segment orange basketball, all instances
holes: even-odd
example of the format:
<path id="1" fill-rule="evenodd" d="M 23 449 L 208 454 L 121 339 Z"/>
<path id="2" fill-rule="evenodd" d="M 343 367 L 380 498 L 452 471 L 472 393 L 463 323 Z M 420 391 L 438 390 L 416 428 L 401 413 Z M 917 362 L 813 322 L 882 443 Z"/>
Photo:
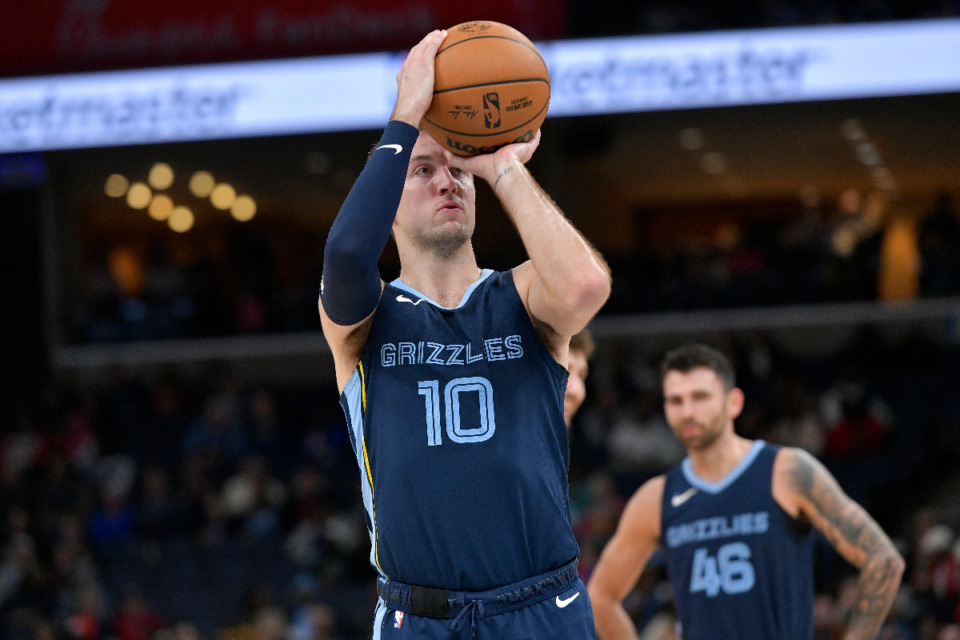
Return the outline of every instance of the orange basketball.
<path id="1" fill-rule="evenodd" d="M 422 122 L 422 126 L 435 140 L 455 154 L 466 156 L 490 152 L 509 143 L 530 140 L 546 117 L 550 95 L 550 81 L 547 66 L 535 45 L 524 35 L 508 25 L 491 21 L 473 21 L 460 24 L 450 29 L 435 58 L 435 83 L 432 103 Z"/>

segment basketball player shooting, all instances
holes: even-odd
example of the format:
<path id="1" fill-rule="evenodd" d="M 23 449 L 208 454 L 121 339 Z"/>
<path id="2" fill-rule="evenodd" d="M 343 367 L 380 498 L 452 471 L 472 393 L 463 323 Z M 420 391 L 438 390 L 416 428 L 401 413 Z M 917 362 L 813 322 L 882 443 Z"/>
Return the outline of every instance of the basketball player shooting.
<path id="1" fill-rule="evenodd" d="M 342 206 L 326 241 L 319 308 L 323 330 L 332 352 L 341 401 L 357 461 L 371 543 L 370 560 L 378 575 L 379 600 L 374 613 L 373 638 L 501 639 L 506 638 L 595 639 L 591 604 L 576 569 L 577 546 L 570 523 L 567 477 L 568 445 L 563 410 L 569 339 L 589 322 L 610 295 L 610 274 L 604 261 L 539 186 L 525 166 L 539 144 L 539 132 L 528 142 L 509 144 L 492 153 L 457 157 L 418 128 L 432 100 L 435 56 L 446 34 L 435 30 L 412 49 L 398 74 L 397 104 L 380 140 Z M 475 222 L 475 179 L 486 180 L 517 230 L 530 259 L 507 272 L 479 268 L 471 241 Z M 385 284 L 376 265 L 392 231 L 401 263 L 399 278 Z"/>
<path id="2" fill-rule="evenodd" d="M 759 440 L 748 440 L 734 433 L 734 420 L 743 408 L 744 394 L 736 385 L 733 366 L 723 354 L 707 345 L 687 344 L 667 354 L 661 366 L 665 417 L 689 455 L 679 466 L 644 483 L 629 501 L 616 531 L 594 569 L 589 584 L 598 632 L 603 640 L 637 639 L 637 631 L 621 603 L 658 545 L 671 580 L 681 638 L 692 640 L 753 639 L 810 640 L 813 636 L 813 573 L 814 529 L 820 532 L 846 560 L 859 569 L 857 600 L 843 636 L 845 640 L 876 639 L 900 583 L 905 563 L 889 539 L 867 512 L 843 492 L 831 474 L 812 456 L 801 449 L 774 446 Z"/>

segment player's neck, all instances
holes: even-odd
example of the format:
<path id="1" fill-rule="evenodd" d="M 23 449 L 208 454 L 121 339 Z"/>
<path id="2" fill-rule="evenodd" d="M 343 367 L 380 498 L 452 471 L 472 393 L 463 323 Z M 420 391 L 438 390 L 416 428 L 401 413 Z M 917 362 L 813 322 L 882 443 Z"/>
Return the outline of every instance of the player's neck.
<path id="1" fill-rule="evenodd" d="M 741 437 L 733 433 L 728 433 L 719 438 L 707 448 L 688 451 L 693 472 L 702 479 L 709 482 L 719 482 L 729 474 L 743 459 L 751 448 L 753 441 Z"/>
<path id="2" fill-rule="evenodd" d="M 404 263 L 401 268 L 400 278 L 405 283 L 425 295 L 445 308 L 454 308 L 459 304 L 468 288 L 476 282 L 481 275 L 481 271 L 476 262 L 473 252 L 469 251 L 464 254 L 458 255 L 456 259 L 440 259 L 424 256 L 413 262 Z"/>

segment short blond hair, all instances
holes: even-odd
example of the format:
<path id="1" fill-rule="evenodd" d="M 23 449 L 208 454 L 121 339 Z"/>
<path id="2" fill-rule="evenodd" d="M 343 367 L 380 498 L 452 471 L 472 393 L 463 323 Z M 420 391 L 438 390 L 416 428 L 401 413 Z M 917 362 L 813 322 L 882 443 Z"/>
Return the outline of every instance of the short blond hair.
<path id="1" fill-rule="evenodd" d="M 588 328 L 585 328 L 580 331 L 571 337 L 569 345 L 570 350 L 583 352 L 588 360 L 594 353 L 596 346 L 593 336 Z"/>

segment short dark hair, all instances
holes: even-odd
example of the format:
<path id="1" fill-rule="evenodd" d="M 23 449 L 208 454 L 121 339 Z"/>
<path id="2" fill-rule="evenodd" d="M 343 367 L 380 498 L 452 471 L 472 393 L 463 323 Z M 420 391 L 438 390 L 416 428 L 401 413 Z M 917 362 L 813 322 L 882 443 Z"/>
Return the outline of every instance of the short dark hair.
<path id="1" fill-rule="evenodd" d="M 688 343 L 670 351 L 665 355 L 661 363 L 661 376 L 665 377 L 671 371 L 687 373 L 696 368 L 705 367 L 713 371 L 722 382 L 726 390 L 730 390 L 736 386 L 736 377 L 734 368 L 730 360 L 720 351 L 710 346 L 698 343 Z"/>
<path id="2" fill-rule="evenodd" d="M 569 349 L 583 352 L 588 360 L 593 354 L 595 350 L 595 342 L 589 329 L 585 328 L 580 331 L 571 337 L 569 345 Z"/>

